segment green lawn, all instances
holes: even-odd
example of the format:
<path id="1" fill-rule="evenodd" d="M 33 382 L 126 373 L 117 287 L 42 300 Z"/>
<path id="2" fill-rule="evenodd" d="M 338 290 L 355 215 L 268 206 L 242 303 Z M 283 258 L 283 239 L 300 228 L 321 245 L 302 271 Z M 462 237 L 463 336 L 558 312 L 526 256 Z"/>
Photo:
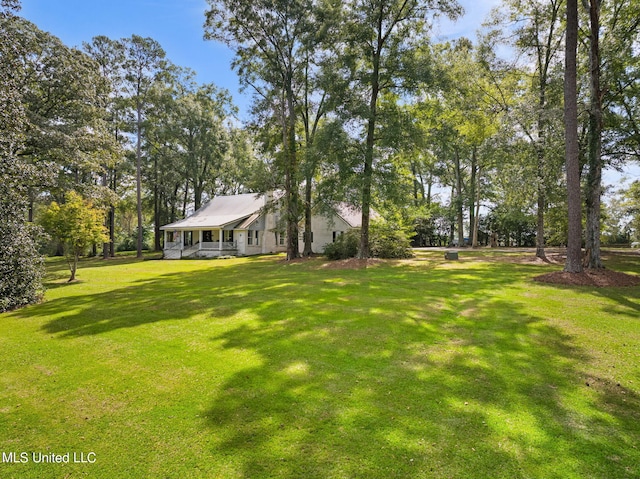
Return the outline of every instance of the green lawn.
<path id="1" fill-rule="evenodd" d="M 62 261 L 50 260 L 46 302 L 0 316 L 0 452 L 6 456 L 0 468 L 1 478 L 131 477 L 220 478 L 640 478 L 640 288 L 571 288 L 534 283 L 531 277 L 560 267 L 517 262 L 521 254 L 461 251 L 461 262 L 445 262 L 442 252 L 425 252 L 407 262 L 382 262 L 366 269 L 334 269 L 321 259 L 288 264 L 279 256 L 204 261 L 119 260 L 82 262 L 76 283 L 65 283 L 68 274 Z M 608 254 L 606 265 L 621 271 L 640 273 L 640 255 Z M 70 464 L 34 463 L 32 453 L 70 454 Z M 6 463 L 10 452 L 28 455 L 27 463 Z M 91 458 L 95 463 L 72 463 L 74 453 Z"/>

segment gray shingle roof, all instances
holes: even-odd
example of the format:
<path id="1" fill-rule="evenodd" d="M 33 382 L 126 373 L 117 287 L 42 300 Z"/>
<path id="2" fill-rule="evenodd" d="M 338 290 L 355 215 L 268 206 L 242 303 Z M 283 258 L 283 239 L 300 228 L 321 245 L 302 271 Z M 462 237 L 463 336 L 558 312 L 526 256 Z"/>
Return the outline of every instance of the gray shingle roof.
<path id="1" fill-rule="evenodd" d="M 336 212 L 344 221 L 348 223 L 350 227 L 355 228 L 360 228 L 362 225 L 362 209 L 354 207 L 346 203 L 337 203 L 334 208 Z M 370 209 L 370 219 L 379 219 L 380 215 L 372 209 Z"/>
<path id="2" fill-rule="evenodd" d="M 192 215 L 182 220 L 167 225 L 161 226 L 160 230 L 165 230 L 191 228 L 197 229 L 220 228 L 239 222 L 259 213 L 265 202 L 264 195 L 251 193 L 229 196 L 217 196 L 199 209 Z"/>

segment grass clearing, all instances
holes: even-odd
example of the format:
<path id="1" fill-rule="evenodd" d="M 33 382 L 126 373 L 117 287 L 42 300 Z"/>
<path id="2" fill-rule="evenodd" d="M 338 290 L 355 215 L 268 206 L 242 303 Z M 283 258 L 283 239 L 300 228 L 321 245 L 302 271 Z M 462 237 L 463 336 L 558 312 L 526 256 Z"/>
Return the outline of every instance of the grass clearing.
<path id="1" fill-rule="evenodd" d="M 444 261 L 441 252 L 421 251 L 414 260 L 381 262 L 365 269 L 331 269 L 320 259 L 287 264 L 278 256 L 217 260 L 170 261 L 122 259 L 82 262 L 76 283 L 66 284 L 66 264 L 50 260 L 46 302 L 0 316 L 0 452 L 94 453 L 94 464 L 0 463 L 0 476 L 22 478 L 94 477 L 349 478 L 635 478 L 640 474 L 640 288 L 572 288 L 535 283 L 530 278 L 558 267 L 518 261 L 525 253 L 508 253 L 508 261 L 495 252 L 462 251 L 460 262 Z M 606 266 L 626 272 L 640 274 L 640 257 L 632 253 L 609 253 Z"/>

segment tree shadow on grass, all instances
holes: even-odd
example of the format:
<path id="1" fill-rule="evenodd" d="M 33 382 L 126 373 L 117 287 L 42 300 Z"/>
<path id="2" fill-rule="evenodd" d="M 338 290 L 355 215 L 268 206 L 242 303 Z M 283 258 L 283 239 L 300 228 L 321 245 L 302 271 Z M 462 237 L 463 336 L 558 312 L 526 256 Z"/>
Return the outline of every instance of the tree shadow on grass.
<path id="1" fill-rule="evenodd" d="M 640 313 L 640 287 L 636 286 L 612 286 L 600 287 L 580 285 L 575 285 L 544 283 L 548 286 L 561 290 L 573 291 L 579 294 L 591 294 L 600 296 L 617 304 L 619 306 L 608 306 L 603 309 L 606 313 L 627 318 L 640 318 L 637 313 Z M 607 251 L 602 253 L 606 269 L 610 271 L 634 275 L 640 275 L 640 255 L 634 251 L 625 252 L 617 251 Z"/>
<path id="2" fill-rule="evenodd" d="M 640 459 L 638 449 L 640 400 L 632 390 L 586 386 L 579 366 L 590 359 L 562 331 L 527 313 L 517 301 L 506 301 L 496 294 L 526 270 L 519 265 L 484 265 L 454 269 L 417 266 L 382 266 L 361 270 L 322 270 L 319 262 L 288 264 L 270 258 L 240 263 L 211 263 L 212 268 L 166 274 L 103 294 L 66 297 L 31 308 L 28 316 L 46 318 L 42 330 L 59 338 L 73 338 L 172 321 L 185 323 L 196 317 L 228 322 L 211 337 L 210 347 L 232 351 L 240 369 L 212 393 L 203 426 L 211 433 L 211 452 L 223 469 L 235 477 L 477 477 L 635 477 Z M 605 383 L 591 377 L 593 384 Z"/>
<path id="3" fill-rule="evenodd" d="M 114 258 L 103 259 L 102 257 L 83 257 L 79 260 L 77 273 L 78 281 L 82 282 L 83 269 L 107 268 L 122 265 L 126 265 L 133 264 L 145 261 L 154 261 L 162 259 L 162 253 L 146 253 L 144 258 L 137 258 L 131 254 L 117 256 Z M 48 289 L 56 289 L 71 284 L 66 281 L 70 276 L 70 271 L 68 263 L 65 257 L 48 257 L 46 263 L 46 273 L 44 281 L 44 286 Z"/>
<path id="4" fill-rule="evenodd" d="M 239 477 L 603 477 L 632 477 L 639 455 L 633 448 L 639 429 L 627 421 L 640 410 L 638 398 L 628 390 L 627 397 L 633 413 L 619 407 L 599 411 L 607 401 L 581 382 L 578 365 L 588 360 L 586 354 L 572 346 L 571 338 L 542 320 L 525 314 L 517 304 L 496 300 L 489 292 L 508 283 L 508 275 L 490 267 L 476 272 L 399 272 L 371 281 L 364 272 L 343 272 L 339 281 L 321 284 L 323 305 L 283 300 L 259 309 L 259 324 L 243 325 L 212 339 L 230 350 L 258 352 L 262 364 L 245 369 L 232 377 L 215 397 L 206 417 L 218 440 L 213 454 L 226 458 Z M 349 288 L 353 282 L 359 285 L 357 295 Z M 297 294 L 304 296 L 307 287 L 300 287 Z M 447 284 L 446 293 L 438 284 Z"/>
<path id="5" fill-rule="evenodd" d="M 212 263 L 210 269 L 199 269 L 195 271 L 161 274 L 152 278 L 132 282 L 129 286 L 98 294 L 80 294 L 51 300 L 29 309 L 28 317 L 50 318 L 43 326 L 43 330 L 51 334 L 58 334 L 62 337 L 77 337 L 104 333 L 123 328 L 130 328 L 165 321 L 186 320 L 203 313 L 213 318 L 221 318 L 245 309 L 242 300 L 245 296 L 260 293 L 259 283 L 247 283 L 246 279 L 258 275 L 269 264 L 249 263 L 230 274 L 225 265 Z M 286 279 L 280 275 L 274 275 L 262 283 L 276 285 Z"/>

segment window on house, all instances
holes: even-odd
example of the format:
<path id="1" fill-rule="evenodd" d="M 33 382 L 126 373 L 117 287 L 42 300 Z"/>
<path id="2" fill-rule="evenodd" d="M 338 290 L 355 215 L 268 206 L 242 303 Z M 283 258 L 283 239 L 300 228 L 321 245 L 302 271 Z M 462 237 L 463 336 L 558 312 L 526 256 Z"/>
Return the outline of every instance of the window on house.
<path id="1" fill-rule="evenodd" d="M 208 230 L 209 231 L 203 231 L 203 242 L 212 242 L 212 231 Z"/>
<path id="2" fill-rule="evenodd" d="M 258 246 L 259 244 L 259 240 L 258 231 L 248 231 L 247 234 L 247 245 L 252 246 Z"/>
<path id="3" fill-rule="evenodd" d="M 279 233 L 278 236 L 278 244 L 282 246 L 283 245 L 285 245 L 286 241 L 286 234 L 284 233 Z"/>
<path id="4" fill-rule="evenodd" d="M 223 241 L 226 242 L 232 242 L 234 241 L 233 236 L 233 230 L 224 230 L 223 233 Z"/>
<path id="5" fill-rule="evenodd" d="M 341 231 L 333 231 L 333 242 L 337 242 L 335 241 L 344 233 Z"/>

